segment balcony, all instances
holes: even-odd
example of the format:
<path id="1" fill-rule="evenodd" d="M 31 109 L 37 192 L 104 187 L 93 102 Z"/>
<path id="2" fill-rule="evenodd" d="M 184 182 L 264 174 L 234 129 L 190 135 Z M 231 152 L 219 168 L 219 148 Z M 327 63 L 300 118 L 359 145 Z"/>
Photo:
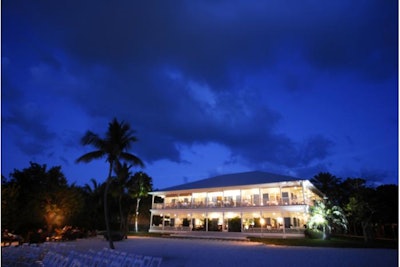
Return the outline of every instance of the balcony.
<path id="1" fill-rule="evenodd" d="M 211 208 L 224 208 L 247 207 L 254 207 L 277 206 L 299 205 L 303 205 L 307 204 L 309 205 L 313 204 L 309 201 L 305 202 L 298 199 L 294 199 L 284 198 L 277 201 L 263 201 L 263 203 L 257 203 L 245 200 L 241 202 L 223 201 L 214 201 L 216 202 L 211 201 L 207 203 L 201 202 L 188 202 L 166 203 L 153 203 L 152 208 L 155 209 L 188 209 Z"/>

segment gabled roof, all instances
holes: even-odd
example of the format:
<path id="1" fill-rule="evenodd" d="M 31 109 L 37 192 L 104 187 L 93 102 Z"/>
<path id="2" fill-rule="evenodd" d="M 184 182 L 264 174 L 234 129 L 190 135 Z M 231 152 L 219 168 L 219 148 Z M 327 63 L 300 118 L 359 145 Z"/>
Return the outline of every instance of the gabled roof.
<path id="1" fill-rule="evenodd" d="M 170 187 L 160 190 L 161 191 L 172 191 L 194 189 L 210 188 L 221 187 L 238 186 L 245 185 L 254 185 L 259 184 L 279 182 L 288 181 L 297 181 L 302 179 L 289 176 L 282 175 L 265 172 L 256 171 L 249 172 L 237 173 L 221 175 L 205 179 L 192 182 Z"/>

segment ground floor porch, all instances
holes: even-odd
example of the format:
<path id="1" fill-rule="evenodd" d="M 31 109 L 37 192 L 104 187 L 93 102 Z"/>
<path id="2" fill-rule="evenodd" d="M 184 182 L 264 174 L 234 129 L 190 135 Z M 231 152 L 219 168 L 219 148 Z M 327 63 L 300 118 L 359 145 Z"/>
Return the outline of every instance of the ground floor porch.
<path id="1" fill-rule="evenodd" d="M 149 232 L 160 233 L 179 233 L 202 232 L 216 232 L 245 233 L 249 235 L 282 236 L 294 235 L 295 236 L 304 236 L 305 225 L 309 216 L 303 209 L 291 210 L 258 210 L 254 209 L 249 211 L 237 210 L 226 210 L 222 211 L 204 210 L 195 210 L 189 211 L 173 210 L 153 211 L 150 220 L 150 227 Z"/>

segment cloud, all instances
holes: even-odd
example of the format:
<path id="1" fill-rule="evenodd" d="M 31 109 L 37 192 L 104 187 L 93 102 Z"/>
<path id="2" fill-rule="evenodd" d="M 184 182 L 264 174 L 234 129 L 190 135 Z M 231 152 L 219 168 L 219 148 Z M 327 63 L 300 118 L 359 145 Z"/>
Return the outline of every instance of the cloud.
<path id="1" fill-rule="evenodd" d="M 312 167 L 324 169 L 336 142 L 320 129 L 318 112 L 329 106 L 332 112 L 321 112 L 321 116 L 337 114 L 336 108 L 344 103 L 341 93 L 323 95 L 330 90 L 348 89 L 349 95 L 363 99 L 361 92 L 369 81 L 380 84 L 397 76 L 397 26 L 397 2 L 378 1 L 350 2 L 346 1 L 317 3 L 312 1 L 262 1 L 212 1 L 142 2 L 72 1 L 57 3 L 52 1 L 28 2 L 22 6 L 11 0 L 4 4 L 3 19 L 8 23 L 3 32 L 5 42 L 3 56 L 3 99 L 21 99 L 13 105 L 9 100 L 3 121 L 21 134 L 28 134 L 31 139 L 18 141 L 21 148 L 32 154 L 49 147 L 55 140 L 55 132 L 66 147 L 76 149 L 75 141 L 85 129 L 103 134 L 109 121 L 115 117 L 130 123 L 140 140 L 133 149 L 149 163 L 165 159 L 182 163 L 185 148 L 199 145 L 217 144 L 227 148 L 230 161 L 246 161 L 248 165 L 291 168 L 301 171 Z M 41 96 L 47 104 L 34 108 Z M 284 131 L 282 125 L 289 122 L 295 125 Z M 371 108 L 360 101 L 359 110 Z M 355 134 L 348 132 L 348 141 L 355 140 Z M 327 95 L 335 95 L 337 99 L 325 99 Z M 57 129 L 52 129 L 58 120 Z"/>
<path id="2" fill-rule="evenodd" d="M 15 140 L 17 146 L 25 153 L 32 156 L 40 154 L 46 150 L 51 149 L 51 144 L 56 138 L 56 133 L 51 130 L 45 123 L 46 117 L 40 110 L 40 109 L 36 103 L 27 103 L 26 105 L 15 107 L 7 114 L 3 116 L 3 124 L 9 126 L 4 128 L 3 129 L 3 134 L 8 137 L 14 135 L 13 140 Z"/>
<path id="3" fill-rule="evenodd" d="M 49 2 L 34 5 L 33 12 L 28 12 L 26 20 L 32 20 L 34 27 L 40 27 L 41 36 L 44 40 L 58 43 L 65 51 L 83 64 L 98 64 L 110 66 L 114 69 L 127 69 L 137 66 L 147 67 L 167 63 L 184 70 L 190 79 L 207 83 L 214 89 L 228 89 L 249 74 L 260 68 L 272 68 L 279 60 L 279 54 L 274 53 L 282 45 L 294 51 L 300 51 L 317 68 L 323 68 L 339 71 L 344 68 L 370 75 L 379 76 L 393 75 L 393 72 L 379 71 L 379 69 L 395 69 L 397 62 L 391 55 L 397 50 L 396 3 L 384 4 L 373 1 L 366 1 L 362 6 L 358 3 L 326 3 L 319 5 L 311 2 L 303 3 L 292 2 L 286 9 L 274 2 L 249 4 L 243 1 L 236 1 L 234 6 L 230 2 L 179 2 L 172 5 L 167 2 L 147 3 L 132 3 L 128 1 L 110 4 L 102 1 L 93 4 L 70 1 L 62 6 Z M 364 69 L 358 69 L 359 63 L 364 63 Z M 242 77 L 235 77 L 236 81 L 231 80 L 240 73 Z"/>

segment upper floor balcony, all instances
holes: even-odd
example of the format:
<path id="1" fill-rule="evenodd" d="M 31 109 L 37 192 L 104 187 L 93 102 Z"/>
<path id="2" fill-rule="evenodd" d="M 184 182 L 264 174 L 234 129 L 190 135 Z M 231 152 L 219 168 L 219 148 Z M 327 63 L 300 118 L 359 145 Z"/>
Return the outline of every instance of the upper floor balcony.
<path id="1" fill-rule="evenodd" d="M 213 188 L 191 190 L 155 192 L 153 194 L 152 209 L 189 209 L 212 208 L 260 207 L 294 205 L 313 205 L 314 200 L 322 198 L 309 184 L 301 181 L 286 183 L 284 182 L 280 183 L 257 185 L 241 187 Z"/>
<path id="2" fill-rule="evenodd" d="M 198 202 L 180 202 L 180 201 L 173 203 L 153 203 L 152 208 L 155 209 L 187 209 L 210 208 L 224 208 L 247 207 L 261 207 L 265 206 L 294 205 L 311 205 L 314 203 L 311 201 L 304 201 L 296 198 L 294 199 L 282 199 L 273 201 L 269 201 L 259 202 L 258 203 L 249 201 L 237 202 L 230 201 L 202 202 L 204 201 Z"/>

